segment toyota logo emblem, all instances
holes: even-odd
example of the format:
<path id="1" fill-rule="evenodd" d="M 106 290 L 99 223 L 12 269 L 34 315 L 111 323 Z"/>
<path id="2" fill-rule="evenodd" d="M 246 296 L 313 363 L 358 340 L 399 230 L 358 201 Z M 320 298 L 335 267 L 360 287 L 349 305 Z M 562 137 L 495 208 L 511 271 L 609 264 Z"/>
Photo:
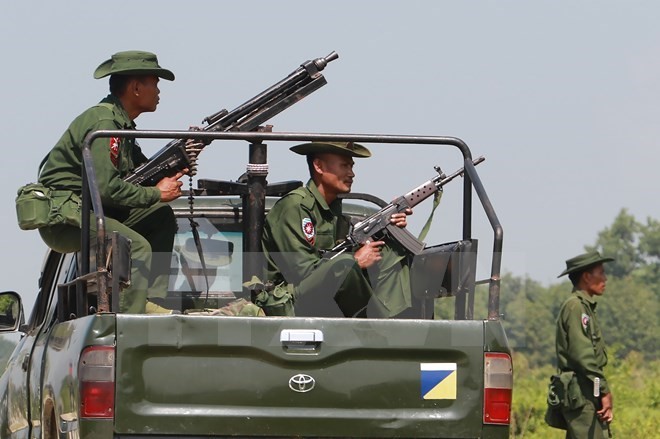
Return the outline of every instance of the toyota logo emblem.
<path id="1" fill-rule="evenodd" d="M 305 374 L 297 374 L 289 379 L 289 388 L 296 392 L 303 393 L 311 391 L 315 386 L 315 380 L 312 376 Z"/>

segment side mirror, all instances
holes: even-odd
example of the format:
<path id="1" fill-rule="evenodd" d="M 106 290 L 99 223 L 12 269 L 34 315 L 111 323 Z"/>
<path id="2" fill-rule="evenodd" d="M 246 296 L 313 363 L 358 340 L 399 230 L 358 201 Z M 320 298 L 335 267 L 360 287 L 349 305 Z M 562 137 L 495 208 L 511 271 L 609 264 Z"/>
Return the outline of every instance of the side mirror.
<path id="1" fill-rule="evenodd" d="M 24 315 L 22 303 L 20 295 L 15 292 L 9 291 L 0 293 L 0 333 L 17 331 L 24 323 Z"/>

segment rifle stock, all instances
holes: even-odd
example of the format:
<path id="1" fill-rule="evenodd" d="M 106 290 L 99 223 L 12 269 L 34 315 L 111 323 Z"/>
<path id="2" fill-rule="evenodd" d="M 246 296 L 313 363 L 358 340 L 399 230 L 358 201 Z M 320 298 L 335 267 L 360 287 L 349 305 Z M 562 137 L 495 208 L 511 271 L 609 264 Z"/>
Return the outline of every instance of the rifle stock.
<path id="1" fill-rule="evenodd" d="M 385 234 L 398 242 L 414 255 L 420 254 L 425 249 L 425 243 L 419 240 L 407 230 L 396 226 L 390 223 L 391 214 L 402 212 L 415 206 L 439 191 L 448 183 L 458 176 L 463 175 L 464 167 L 447 176 L 436 166 L 435 168 L 439 175 L 435 177 L 396 199 L 391 203 L 381 209 L 377 212 L 353 225 L 344 241 L 327 252 L 331 257 L 348 249 L 363 244 L 368 240 L 374 239 L 374 235 Z M 485 157 L 481 156 L 472 161 L 475 166 L 484 161 Z"/>
<path id="2" fill-rule="evenodd" d="M 338 54 L 333 51 L 327 56 L 304 62 L 297 69 L 282 80 L 230 111 L 223 109 L 203 119 L 204 126 L 200 130 L 207 131 L 252 131 L 257 129 L 260 125 L 315 91 L 327 83 L 321 72 L 326 67 L 328 63 L 338 58 Z M 160 150 L 146 162 L 138 167 L 126 177 L 125 181 L 144 186 L 154 186 L 164 177 L 173 175 L 177 172 L 191 167 L 192 162 L 185 148 L 186 139 L 176 139 L 171 141 Z"/>

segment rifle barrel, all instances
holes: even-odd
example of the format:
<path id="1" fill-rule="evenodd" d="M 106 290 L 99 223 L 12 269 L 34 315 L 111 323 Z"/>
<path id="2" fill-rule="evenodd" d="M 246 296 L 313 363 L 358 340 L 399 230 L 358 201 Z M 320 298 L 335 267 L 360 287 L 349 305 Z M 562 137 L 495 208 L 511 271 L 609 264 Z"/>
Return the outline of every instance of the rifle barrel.
<path id="1" fill-rule="evenodd" d="M 448 176 L 441 178 L 438 184 L 439 187 L 443 186 L 459 176 L 462 176 L 464 173 L 464 168 L 461 168 Z M 479 156 L 479 157 L 473 160 L 472 162 L 475 166 L 479 164 L 484 161 L 485 161 L 485 157 L 483 156 Z"/>

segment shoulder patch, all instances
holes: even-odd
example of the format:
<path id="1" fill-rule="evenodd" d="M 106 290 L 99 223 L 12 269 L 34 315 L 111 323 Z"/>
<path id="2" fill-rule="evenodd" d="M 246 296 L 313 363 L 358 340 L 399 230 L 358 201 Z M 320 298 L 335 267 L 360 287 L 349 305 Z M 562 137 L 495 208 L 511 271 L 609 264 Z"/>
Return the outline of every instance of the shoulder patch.
<path id="1" fill-rule="evenodd" d="M 111 137 L 109 140 L 109 144 L 110 158 L 115 168 L 118 168 L 119 150 L 121 141 L 119 137 Z"/>
<path id="2" fill-rule="evenodd" d="M 302 219 L 302 230 L 306 240 L 313 246 L 315 242 L 315 228 L 313 223 L 310 218 L 307 217 Z"/>
<path id="3" fill-rule="evenodd" d="M 581 323 L 584 331 L 585 329 L 585 332 L 589 323 L 590 318 L 586 313 L 582 313 L 581 318 Z"/>

